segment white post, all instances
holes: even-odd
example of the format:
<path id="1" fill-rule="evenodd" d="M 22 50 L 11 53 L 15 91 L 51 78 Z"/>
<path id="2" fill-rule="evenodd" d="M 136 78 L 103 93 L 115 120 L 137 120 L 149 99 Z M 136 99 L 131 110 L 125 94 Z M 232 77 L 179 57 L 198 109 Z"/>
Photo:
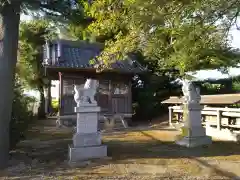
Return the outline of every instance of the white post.
<path id="1" fill-rule="evenodd" d="M 50 50 L 49 43 L 50 42 L 46 41 L 46 57 L 48 61 L 50 58 Z"/>
<path id="2" fill-rule="evenodd" d="M 60 58 L 61 56 L 61 43 L 59 39 L 58 44 L 58 49 L 57 54 L 57 58 Z"/>

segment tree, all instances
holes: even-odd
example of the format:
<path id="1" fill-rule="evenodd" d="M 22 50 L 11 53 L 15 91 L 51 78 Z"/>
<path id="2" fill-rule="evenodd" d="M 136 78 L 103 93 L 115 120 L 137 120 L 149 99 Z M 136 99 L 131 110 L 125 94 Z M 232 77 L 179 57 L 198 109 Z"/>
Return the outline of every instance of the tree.
<path id="1" fill-rule="evenodd" d="M 235 49 L 231 48 L 228 41 L 227 36 L 230 27 L 235 21 L 238 16 L 239 8 L 239 1 L 234 0 L 226 1 L 221 0 L 217 1 L 210 0 L 198 1 L 185 1 L 181 0 L 173 1 L 163 1 L 125 0 L 121 1 L 113 0 L 109 1 L 101 0 L 95 0 L 92 5 L 87 8 L 87 14 L 95 20 L 88 26 L 88 31 L 98 37 L 105 35 L 113 34 L 114 36 L 105 42 L 105 50 L 99 58 L 107 64 L 113 59 L 110 55 L 115 54 L 118 59 L 123 59 L 129 53 L 135 51 L 140 51 L 145 56 L 154 61 L 158 61 L 158 67 L 165 68 L 172 68 L 176 69 L 183 75 L 188 71 L 192 71 L 200 69 L 213 68 L 225 68 L 231 66 L 235 66 L 239 61 L 239 54 L 237 54 Z"/>
<path id="2" fill-rule="evenodd" d="M 55 28 L 51 26 L 49 22 L 44 20 L 35 20 L 28 22 L 24 22 L 20 24 L 19 51 L 19 59 L 18 64 L 19 72 L 22 82 L 29 88 L 38 90 L 40 95 L 39 118 L 45 118 L 45 103 L 44 90 L 50 83 L 45 82 L 44 75 L 44 70 L 42 65 L 43 55 L 43 50 L 42 48 L 46 41 L 46 40 L 50 40 L 57 35 L 53 32 L 57 32 Z"/>
<path id="3" fill-rule="evenodd" d="M 82 32 L 94 37 L 96 41 L 105 43 L 105 49 L 98 58 L 106 63 L 101 69 L 107 68 L 109 63 L 117 59 L 124 59 L 128 53 L 137 53 L 143 55 L 141 59 L 141 63 L 147 66 L 151 73 L 139 76 L 133 81 L 133 98 L 139 107 L 140 117 L 148 116 L 148 114 L 154 114 L 153 109 L 157 107 L 159 112 L 159 103 L 161 99 L 169 96 L 170 91 L 173 87 L 170 81 L 177 77 L 184 76 L 187 78 L 185 72 L 201 69 L 218 68 L 225 71 L 229 66 L 236 66 L 239 61 L 239 55 L 236 50 L 230 47 L 227 38 L 229 27 L 234 24 L 238 16 L 239 6 L 239 1 L 234 0 L 226 1 L 221 0 L 217 1 L 210 0 L 196 1 L 175 0 L 161 1 L 153 0 L 149 1 L 143 0 L 96 0 L 89 4 L 84 4 L 85 14 L 92 20 L 85 29 L 74 24 L 74 30 L 72 34 L 80 39 L 82 38 Z M 143 85 L 139 87 L 138 81 L 141 81 Z M 152 108 L 150 105 L 146 109 L 145 104 L 151 104 Z M 111 58 L 113 54 L 117 58 Z"/>
<path id="4" fill-rule="evenodd" d="M 227 2 L 222 0 L 216 1 L 211 0 L 195 1 L 171 0 L 165 1 L 127 0 L 94 0 L 92 4 L 84 3 L 84 10 L 87 17 L 91 20 L 88 25 L 84 27 L 80 26 L 74 22 L 69 29 L 71 34 L 81 40 L 83 32 L 92 38 L 99 42 L 105 43 L 105 49 L 98 59 L 105 61 L 105 65 L 100 70 L 106 68 L 109 63 L 116 59 L 124 59 L 128 53 L 135 53 L 140 54 L 141 58 L 138 57 L 142 64 L 147 66 L 150 72 L 133 79 L 133 101 L 137 106 L 133 105 L 139 120 L 139 118 L 149 119 L 156 115 L 162 107 L 160 101 L 165 98 L 174 93 L 179 96 L 179 86 L 174 86 L 170 82 L 179 77 L 185 75 L 186 78 L 185 72 L 209 68 L 220 68 L 224 70 L 229 66 L 235 66 L 239 61 L 239 55 L 229 45 L 227 38 L 229 27 L 236 21 L 238 1 L 232 0 Z M 116 58 L 112 58 L 113 53 Z M 138 85 L 140 80 L 141 86 Z M 150 105 L 146 108 L 146 104 Z"/>
<path id="5" fill-rule="evenodd" d="M 8 159 L 9 143 L 9 126 L 11 115 L 13 92 L 13 87 L 14 77 L 17 59 L 18 39 L 19 35 L 19 31 L 20 13 L 25 12 L 25 13 L 31 10 L 44 13 L 45 15 L 60 20 L 66 20 L 76 14 L 80 14 L 83 12 L 75 8 L 76 0 L 51 0 L 47 1 L 43 0 L 0 0 L 0 65 L 0 81 L 2 84 L 0 90 L 0 139 L 0 168 L 4 168 L 7 164 Z"/>

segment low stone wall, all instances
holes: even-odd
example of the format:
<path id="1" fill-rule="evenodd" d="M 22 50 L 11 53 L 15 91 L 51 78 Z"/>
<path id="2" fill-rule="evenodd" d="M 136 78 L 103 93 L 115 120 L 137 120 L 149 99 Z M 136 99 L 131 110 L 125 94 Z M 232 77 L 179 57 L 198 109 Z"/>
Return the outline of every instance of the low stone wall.
<path id="1" fill-rule="evenodd" d="M 211 123 L 211 122 L 215 124 L 217 121 L 217 117 L 215 116 L 205 116 L 205 119 L 206 121 Z M 222 125 L 229 125 L 230 121 L 229 123 L 229 118 L 227 117 L 222 117 L 221 121 Z M 240 118 L 236 118 L 236 122 L 233 123 L 236 125 L 240 125 Z"/>
<path id="2" fill-rule="evenodd" d="M 205 116 L 205 121 L 211 124 L 217 124 L 217 116 L 205 115 L 204 118 Z M 231 124 L 229 120 L 230 118 L 228 117 L 222 117 L 221 120 L 221 124 L 224 125 L 229 125 Z M 232 118 L 233 119 L 232 123 L 233 121 L 234 125 L 239 125 L 240 127 L 240 118 Z M 180 121 L 179 120 L 179 115 L 175 113 L 172 120 L 173 123 L 176 122 Z M 182 121 L 181 119 L 180 122 Z"/>
<path id="3" fill-rule="evenodd" d="M 206 125 L 206 135 L 210 136 L 217 140 L 228 141 L 232 141 L 236 142 L 240 141 L 240 132 L 238 131 L 232 131 L 228 129 L 223 129 L 219 130 L 216 128 L 209 126 L 211 125 Z"/>

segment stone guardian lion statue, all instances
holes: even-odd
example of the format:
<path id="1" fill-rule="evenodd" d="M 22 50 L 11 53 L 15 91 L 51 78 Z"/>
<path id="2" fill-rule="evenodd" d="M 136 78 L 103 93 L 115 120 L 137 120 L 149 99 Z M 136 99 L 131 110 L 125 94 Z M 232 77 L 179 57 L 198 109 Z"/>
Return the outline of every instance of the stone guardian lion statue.
<path id="1" fill-rule="evenodd" d="M 201 99 L 200 93 L 200 89 L 195 87 L 193 83 L 191 81 L 187 80 L 183 80 L 182 83 L 182 90 L 184 97 L 184 102 L 187 103 L 199 103 Z"/>
<path id="2" fill-rule="evenodd" d="M 78 106 L 82 104 L 97 104 L 97 103 L 94 97 L 97 91 L 99 84 L 98 80 L 91 79 L 87 79 L 85 83 L 86 84 L 78 85 L 74 85 L 74 89 L 75 93 L 74 95 L 74 99 Z"/>

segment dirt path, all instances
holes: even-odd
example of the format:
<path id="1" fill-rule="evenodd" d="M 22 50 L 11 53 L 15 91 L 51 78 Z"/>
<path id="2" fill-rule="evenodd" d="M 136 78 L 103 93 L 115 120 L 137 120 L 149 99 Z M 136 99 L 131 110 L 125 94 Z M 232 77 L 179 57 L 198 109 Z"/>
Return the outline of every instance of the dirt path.
<path id="1" fill-rule="evenodd" d="M 146 180 L 159 179 L 232 179 L 240 177 L 240 148 L 239 144 L 227 142 L 215 142 L 209 147 L 194 148 L 190 149 L 181 147 L 174 144 L 174 140 L 178 132 L 172 129 L 167 129 L 161 126 L 157 126 L 150 128 L 145 126 L 125 131 L 103 133 L 104 143 L 108 144 L 108 155 L 111 159 L 93 161 L 87 166 L 78 168 L 70 167 L 67 162 L 68 149 L 68 145 L 71 144 L 72 129 L 59 129 L 49 126 L 42 126 L 38 125 L 29 130 L 28 139 L 20 143 L 17 150 L 11 153 L 12 157 L 9 168 L 1 174 L 0 179 L 79 179 L 148 179 Z"/>

